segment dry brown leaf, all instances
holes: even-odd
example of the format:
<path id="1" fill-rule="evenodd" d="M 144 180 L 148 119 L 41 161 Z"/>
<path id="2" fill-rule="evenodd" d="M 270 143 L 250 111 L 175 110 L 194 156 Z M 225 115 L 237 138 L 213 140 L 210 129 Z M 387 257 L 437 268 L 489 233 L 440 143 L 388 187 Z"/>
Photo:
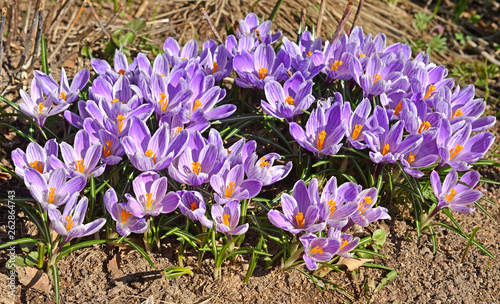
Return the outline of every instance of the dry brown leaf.
<path id="1" fill-rule="evenodd" d="M 37 269 L 29 267 L 16 267 L 18 274 L 18 279 L 20 283 L 28 288 L 32 288 L 49 294 L 51 290 L 51 285 L 47 274 Z"/>
<path id="2" fill-rule="evenodd" d="M 6 181 L 11 179 L 13 177 L 8 173 L 4 172 L 0 172 L 0 180 L 2 180 Z"/>
<path id="3" fill-rule="evenodd" d="M 349 271 L 351 271 L 355 270 L 361 266 L 366 262 L 370 262 L 374 260 L 373 259 L 355 258 L 346 258 L 340 257 L 339 261 L 334 265 L 344 265 L 347 267 Z"/>

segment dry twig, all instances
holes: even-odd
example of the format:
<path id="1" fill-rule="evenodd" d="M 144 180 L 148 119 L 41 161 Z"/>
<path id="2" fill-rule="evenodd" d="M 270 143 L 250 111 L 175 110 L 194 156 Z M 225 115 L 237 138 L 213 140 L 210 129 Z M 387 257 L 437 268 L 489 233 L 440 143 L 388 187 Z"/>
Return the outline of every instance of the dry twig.
<path id="1" fill-rule="evenodd" d="M 345 26 L 347 20 L 351 12 L 353 6 L 353 2 L 349 2 L 346 7 L 343 15 L 341 20 L 334 33 L 331 40 L 332 42 L 338 38 L 339 38 L 342 31 Z"/>
<path id="2" fill-rule="evenodd" d="M 36 10 L 35 13 L 30 30 L 28 34 L 28 39 L 25 45 L 25 47 L 17 66 L 13 74 L 17 74 L 24 64 L 27 58 L 27 55 L 31 48 L 31 43 L 33 39 L 33 33 L 35 30 L 36 25 L 38 21 L 38 16 L 40 13 L 40 0 L 37 0 L 35 7 Z"/>
<path id="3" fill-rule="evenodd" d="M 81 6 L 75 18 L 68 28 L 66 32 L 52 53 L 53 54 L 49 57 L 49 61 L 50 61 L 54 60 L 55 56 L 56 56 L 66 40 L 71 30 L 74 26 L 78 20 L 80 16 L 83 11 L 85 4 L 88 1 L 84 1 Z"/>
<path id="4" fill-rule="evenodd" d="M 358 20 L 362 9 L 363 8 L 364 0 L 360 0 L 359 3 L 355 16 L 353 22 L 352 26 L 348 33 L 349 36 L 352 31 L 357 25 Z"/>
<path id="5" fill-rule="evenodd" d="M 109 40 L 111 40 L 111 36 L 109 34 L 106 30 L 106 29 L 101 22 L 97 14 L 96 13 L 92 4 L 90 1 L 86 1 L 83 3 L 86 3 L 90 8 L 92 13 L 97 21 L 99 26 L 105 35 L 107 36 Z M 147 3 L 147 2 L 148 1 L 144 2 Z"/>
<path id="6" fill-rule="evenodd" d="M 0 36 L 0 88 L 2 85 L 2 74 L 3 68 L 2 70 L 3 56 L 3 34 L 1 38 Z M 7 7 L 5 7 L 2 9 L 2 13 L 0 25 L 0 33 L 3 33 L 4 28 L 5 24 L 6 17 L 7 11 Z"/>
<path id="7" fill-rule="evenodd" d="M 216 30 L 207 12 L 203 7 L 201 10 L 212 31 L 220 44 L 224 44 L 220 36 Z"/>
<path id="8" fill-rule="evenodd" d="M 325 9 L 326 4 L 326 0 L 322 0 L 321 3 L 320 9 L 317 21 L 316 34 L 316 36 L 317 38 L 321 36 L 321 32 L 323 17 Z"/>

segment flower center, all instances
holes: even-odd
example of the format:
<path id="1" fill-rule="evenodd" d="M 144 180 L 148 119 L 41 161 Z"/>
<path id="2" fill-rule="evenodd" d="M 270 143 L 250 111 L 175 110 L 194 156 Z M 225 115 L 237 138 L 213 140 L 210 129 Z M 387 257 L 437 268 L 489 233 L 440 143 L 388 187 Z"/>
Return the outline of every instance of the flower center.
<path id="1" fill-rule="evenodd" d="M 213 68 L 212 73 L 214 74 L 220 70 L 220 69 L 216 61 L 214 61 L 213 64 Z"/>
<path id="2" fill-rule="evenodd" d="M 127 221 L 132 215 L 132 214 L 125 210 L 122 210 L 120 214 L 121 223 L 123 224 L 123 223 L 127 222 Z"/>
<path id="3" fill-rule="evenodd" d="M 445 198 L 446 201 L 449 202 L 452 200 L 457 193 L 455 189 L 451 189 L 449 194 L 446 195 Z"/>
<path id="4" fill-rule="evenodd" d="M 177 127 L 175 132 L 174 135 L 175 137 L 181 130 L 182 132 L 182 127 Z"/>
<path id="5" fill-rule="evenodd" d="M 348 246 L 348 241 L 343 239 L 342 238 L 342 242 L 341 245 L 340 250 L 346 246 L 347 244 Z"/>
<path id="6" fill-rule="evenodd" d="M 230 197 L 233 193 L 235 189 L 235 184 L 234 182 L 230 182 L 226 187 L 225 194 L 224 196 L 226 197 Z"/>
<path id="7" fill-rule="evenodd" d="M 190 204 L 191 210 L 194 211 L 197 209 L 198 209 L 197 204 L 198 203 L 194 202 Z"/>
<path id="8" fill-rule="evenodd" d="M 38 171 L 39 173 L 43 174 L 43 167 L 42 162 L 34 161 L 29 164 L 29 165 Z"/>
<path id="9" fill-rule="evenodd" d="M 415 159 L 416 154 L 412 154 L 410 151 L 410 154 L 408 158 L 408 162 L 411 166 L 411 164 Z"/>
<path id="10" fill-rule="evenodd" d="M 461 145 L 456 145 L 456 147 L 451 149 L 449 152 L 450 154 L 450 160 L 454 158 L 462 149 L 463 151 L 463 146 Z"/>
<path id="11" fill-rule="evenodd" d="M 105 145 L 103 145 L 104 153 L 105 158 L 110 157 L 108 156 L 112 155 L 113 149 L 112 147 L 113 143 L 111 140 L 107 140 L 109 141 L 106 141 Z"/>
<path id="12" fill-rule="evenodd" d="M 70 215 L 66 216 L 65 218 L 67 222 L 66 229 L 68 231 L 72 229 L 74 222 L 73 224 L 72 216 Z"/>
<path id="13" fill-rule="evenodd" d="M 305 220 L 302 212 L 298 212 L 296 216 L 295 217 L 298 227 L 298 228 L 302 228 L 305 223 Z"/>
<path id="14" fill-rule="evenodd" d="M 452 119 L 456 117 L 462 116 L 463 115 L 463 111 L 462 113 L 461 109 L 457 109 L 453 114 L 451 118 Z"/>
<path id="15" fill-rule="evenodd" d="M 381 79 L 381 76 L 379 74 L 375 74 L 374 77 L 374 79 L 373 84 L 374 84 Z"/>
<path id="16" fill-rule="evenodd" d="M 398 115 L 401 111 L 403 107 L 403 106 L 402 102 L 399 102 L 395 109 L 394 115 Z"/>
<path id="17" fill-rule="evenodd" d="M 115 102 L 119 102 L 119 100 L 120 99 L 116 98 L 112 100 L 111 103 L 114 104 Z M 120 103 L 124 104 L 125 102 L 125 100 L 124 100 Z"/>
<path id="18" fill-rule="evenodd" d="M 83 173 L 84 173 L 85 165 L 83 165 L 83 159 L 78 159 L 80 160 L 76 160 L 75 164 L 75 168 L 78 172 Z"/>
<path id="19" fill-rule="evenodd" d="M 229 222 L 230 216 L 229 214 L 224 214 L 223 217 L 223 223 L 227 226 L 229 226 Z"/>
<path id="20" fill-rule="evenodd" d="M 306 57 L 308 57 L 312 56 L 312 52 L 309 51 L 306 55 Z"/>
<path id="21" fill-rule="evenodd" d="M 338 67 L 344 64 L 342 63 L 344 62 L 337 60 L 336 59 L 332 65 L 330 70 L 334 70 L 334 71 L 338 70 Z"/>
<path id="22" fill-rule="evenodd" d="M 122 69 L 121 68 L 118 72 L 118 74 L 123 75 L 125 75 L 126 71 Z"/>
<path id="23" fill-rule="evenodd" d="M 66 100 L 66 91 L 65 93 L 64 91 L 60 93 L 59 97 L 63 99 L 65 102 Z"/>
<path id="24" fill-rule="evenodd" d="M 365 57 L 366 55 L 362 53 L 360 53 L 359 56 L 359 58 Z"/>
<path id="25" fill-rule="evenodd" d="M 120 133 L 121 132 L 123 127 L 123 122 L 126 118 L 122 115 L 121 114 L 117 116 L 118 123 L 118 127 Z"/>
<path id="26" fill-rule="evenodd" d="M 318 150 L 323 150 L 323 147 L 326 135 L 328 134 L 323 130 L 317 136 L 317 146 Z"/>
<path id="27" fill-rule="evenodd" d="M 200 107 L 202 106 L 202 104 L 199 99 L 196 99 L 193 106 L 193 111 L 194 111 Z"/>
<path id="28" fill-rule="evenodd" d="M 167 98 L 166 94 L 162 93 L 160 93 L 160 100 L 159 102 L 162 108 L 162 112 L 165 112 L 168 102 L 168 98 Z"/>
<path id="29" fill-rule="evenodd" d="M 289 97 L 286 97 L 285 102 L 288 104 L 293 106 L 294 104 L 294 100 L 291 96 L 287 96 Z"/>
<path id="30" fill-rule="evenodd" d="M 192 172 L 197 174 L 198 176 L 201 170 L 201 166 L 200 162 L 192 162 Z"/>
<path id="31" fill-rule="evenodd" d="M 336 201 L 335 201 L 331 199 L 328 202 L 329 207 L 330 215 L 336 210 Z"/>
<path id="32" fill-rule="evenodd" d="M 43 109 L 44 107 L 43 102 L 40 102 L 38 105 L 38 111 L 40 114 L 43 113 Z"/>
<path id="33" fill-rule="evenodd" d="M 153 204 L 154 200 L 152 198 L 152 193 L 146 193 L 146 197 L 147 201 L 146 200 L 147 209 L 150 210 Z"/>
<path id="34" fill-rule="evenodd" d="M 426 121 L 424 121 L 420 126 L 418 130 L 418 133 L 421 134 L 421 132 L 428 130 L 431 126 L 430 122 Z"/>
<path id="35" fill-rule="evenodd" d="M 262 80 L 266 78 L 267 77 L 268 69 L 266 68 L 259 68 L 259 78 Z"/>
<path id="36" fill-rule="evenodd" d="M 355 140 L 357 139 L 360 134 L 361 131 L 363 126 L 358 124 L 356 124 L 352 134 L 352 139 Z"/>
<path id="37" fill-rule="evenodd" d="M 436 90 L 436 87 L 435 86 L 431 84 L 428 89 L 428 90 L 425 95 L 424 98 L 425 99 L 426 99 L 435 95 L 430 96 L 432 95 L 431 94 Z"/>
<path id="38" fill-rule="evenodd" d="M 360 212 L 360 214 L 363 214 L 369 207 L 372 202 L 372 198 L 368 196 L 367 195 L 364 199 L 364 201 L 359 203 L 358 209 Z"/>
<path id="39" fill-rule="evenodd" d="M 314 254 L 317 253 L 321 254 L 323 253 L 323 249 L 321 248 L 318 247 L 320 246 L 316 246 L 310 250 L 310 253 Z"/>
<path id="40" fill-rule="evenodd" d="M 55 198 L 55 192 L 56 188 L 50 188 L 50 190 L 48 194 L 48 202 L 51 204 L 53 204 L 53 202 Z"/>
<path id="41" fill-rule="evenodd" d="M 265 157 L 262 157 L 260 160 L 260 165 L 261 167 L 265 167 L 265 166 L 269 165 L 269 161 L 266 161 Z"/>
<path id="42" fill-rule="evenodd" d="M 153 159 L 153 162 L 155 165 L 156 161 L 156 153 L 153 153 L 153 151 L 149 149 L 145 152 L 145 154 L 146 156 L 154 158 Z"/>
<path id="43" fill-rule="evenodd" d="M 383 149 L 382 154 L 384 156 L 388 153 L 390 149 L 390 145 L 389 144 L 385 144 Z"/>

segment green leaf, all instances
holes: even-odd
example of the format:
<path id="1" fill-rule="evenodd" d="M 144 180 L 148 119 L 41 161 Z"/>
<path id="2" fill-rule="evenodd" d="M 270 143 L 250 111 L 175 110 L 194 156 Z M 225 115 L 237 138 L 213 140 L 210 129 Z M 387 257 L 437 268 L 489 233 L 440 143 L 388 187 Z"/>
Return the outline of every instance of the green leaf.
<path id="1" fill-rule="evenodd" d="M 395 270 L 393 270 L 388 273 L 385 278 L 384 277 L 376 288 L 376 291 L 380 291 L 384 286 L 391 282 L 395 280 L 398 274 L 399 273 Z"/>
<path id="2" fill-rule="evenodd" d="M 139 18 L 141 19 L 136 19 L 132 20 L 124 26 L 127 28 L 137 32 L 144 28 L 146 26 L 146 22 L 145 19 Z"/>
<path id="3" fill-rule="evenodd" d="M 469 238 L 465 249 L 462 258 L 461 263 L 463 264 L 465 260 L 466 255 L 471 244 L 477 232 L 481 227 L 475 227 L 473 230 L 473 231 Z"/>
<path id="4" fill-rule="evenodd" d="M 170 267 L 162 271 L 163 278 L 164 277 L 168 279 L 174 278 L 183 275 L 192 275 L 192 271 L 188 268 L 184 267 Z"/>
<path id="5" fill-rule="evenodd" d="M 127 33 L 119 38 L 119 43 L 120 47 L 123 47 L 133 43 L 134 40 L 136 36 L 134 33 L 130 32 Z"/>
<path id="6" fill-rule="evenodd" d="M 386 239 L 386 234 L 385 230 L 381 229 L 376 229 L 378 230 L 374 231 L 372 238 L 376 243 L 378 245 L 382 245 L 385 243 Z"/>
<path id="7" fill-rule="evenodd" d="M 45 37 L 43 33 L 42 32 L 41 41 L 41 58 L 42 72 L 48 75 L 50 73 L 49 68 L 47 50 L 47 45 Z"/>
<path id="8" fill-rule="evenodd" d="M 0 245 L 0 249 L 9 248 L 7 247 L 15 246 L 26 243 L 33 243 L 40 242 L 44 242 L 44 240 L 43 239 L 33 238 L 23 238 L 21 239 L 13 240 Z"/>
<path id="9" fill-rule="evenodd" d="M 109 242 L 116 241 L 116 239 L 106 239 L 102 240 L 92 240 L 79 243 L 70 246 L 64 247 L 63 248 L 58 254 L 56 259 L 56 263 L 62 258 L 66 256 L 73 251 L 78 249 L 99 244 L 103 244 Z"/>
<path id="10" fill-rule="evenodd" d="M 277 11 L 278 13 L 280 7 L 283 2 L 283 0 L 277 0 L 275 5 L 270 15 L 268 20 L 273 21 L 273 20 L 277 14 Z"/>
<path id="11" fill-rule="evenodd" d="M 56 304 L 58 304 L 60 301 L 60 296 L 59 281 L 59 276 L 58 269 L 56 265 L 51 265 L 50 268 L 54 281 L 53 283 L 54 285 L 55 298 Z"/>

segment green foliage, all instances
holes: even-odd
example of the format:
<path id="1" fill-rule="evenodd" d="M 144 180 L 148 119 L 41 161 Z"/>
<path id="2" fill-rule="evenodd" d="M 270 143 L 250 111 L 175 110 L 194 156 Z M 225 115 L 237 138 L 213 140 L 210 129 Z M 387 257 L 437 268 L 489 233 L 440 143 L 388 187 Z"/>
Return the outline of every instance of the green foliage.
<path id="1" fill-rule="evenodd" d="M 426 53 L 431 54 L 435 52 L 441 54 L 447 49 L 447 39 L 440 34 L 438 34 L 433 37 L 430 41 L 426 43 Z"/>
<path id="2" fill-rule="evenodd" d="M 469 0 L 456 0 L 455 3 L 454 11 L 455 17 L 456 19 L 460 18 L 462 13 L 466 10 Z"/>
<path id="3" fill-rule="evenodd" d="M 458 79 L 458 83 L 462 86 L 472 83 L 478 86 L 486 87 L 489 79 L 494 79 L 499 77 L 499 70 L 498 66 L 484 62 L 477 61 L 472 63 L 461 62 L 457 62 L 454 68 L 452 68 L 449 75 L 457 79 Z"/>
<path id="4" fill-rule="evenodd" d="M 424 32 L 427 28 L 430 22 L 433 18 L 433 15 L 430 14 L 426 12 L 419 12 L 415 14 L 414 18 L 415 24 L 418 30 L 419 30 L 422 32 Z"/>
<path id="5" fill-rule="evenodd" d="M 468 35 L 464 36 L 465 35 L 461 32 L 457 32 L 459 33 L 455 33 L 455 39 L 464 47 L 466 47 L 467 44 L 466 41 L 471 39 L 471 36 Z"/>

